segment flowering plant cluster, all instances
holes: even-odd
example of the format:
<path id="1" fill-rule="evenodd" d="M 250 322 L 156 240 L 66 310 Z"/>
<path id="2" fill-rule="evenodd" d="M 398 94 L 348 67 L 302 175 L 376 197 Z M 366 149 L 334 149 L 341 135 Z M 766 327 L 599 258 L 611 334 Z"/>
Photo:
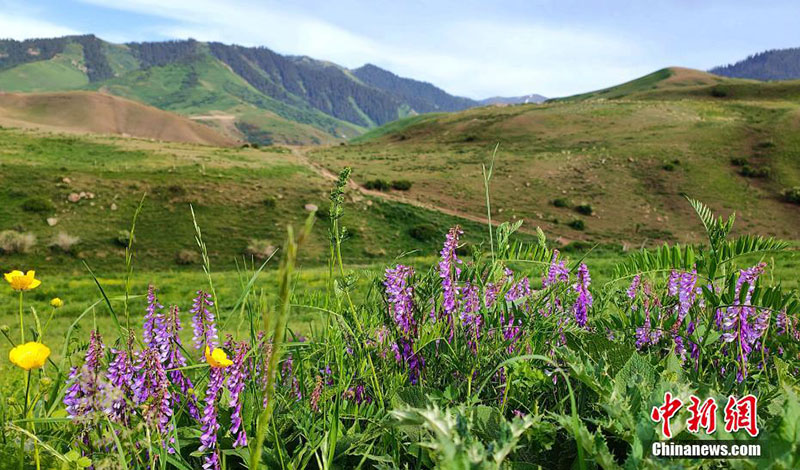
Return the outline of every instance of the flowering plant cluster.
<path id="1" fill-rule="evenodd" d="M 446 232 L 437 262 L 428 267 L 413 260 L 387 266 L 369 289 L 358 290 L 339 263 L 341 239 L 333 229 L 330 289 L 326 296 L 307 295 L 292 287 L 297 249 L 311 224 L 296 239 L 291 231 L 281 263 L 276 299 L 250 288 L 259 280 L 257 270 L 237 302 L 221 307 L 212 288 L 197 291 L 186 311 L 177 305 L 163 306 L 154 285 L 143 295 L 141 333 L 120 321 L 115 331 L 93 328 L 76 352 L 65 347 L 60 366 L 51 357 L 36 316 L 35 337 L 25 339 L 23 294 L 39 285 L 34 273 L 10 272 L 5 279 L 20 299 L 20 341 L 13 340 L 9 361 L 26 375 L 31 392 L 21 404 L 13 404 L 6 430 L 18 438 L 20 459 L 40 463 L 55 459 L 69 467 L 124 468 L 204 469 L 287 468 L 513 468 L 548 464 L 548 468 L 658 468 L 660 464 L 641 452 L 645 442 L 662 438 L 653 422 L 668 422 L 680 403 L 711 419 L 711 405 L 735 396 L 759 401 L 748 423 L 758 423 L 758 439 L 773 439 L 777 469 L 799 465 L 800 445 L 790 432 L 800 415 L 796 375 L 800 369 L 800 301 L 795 293 L 766 283 L 768 266 L 754 256 L 787 248 L 779 241 L 750 237 L 728 240 L 731 223 L 709 217 L 701 205 L 696 207 L 711 235 L 709 247 L 674 246 L 632 254 L 607 280 L 585 260 L 571 261 L 540 236 L 534 243 L 511 243 L 514 227 L 502 224 L 488 253 L 463 250 L 469 233 L 457 225 Z M 744 425 L 719 427 L 708 439 L 749 439 L 753 429 Z M 703 425 L 671 419 L 669 435 L 692 440 Z M 299 335 L 291 315 L 301 312 L 317 316 L 307 336 Z M 53 298 L 51 315 L 64 303 Z"/>

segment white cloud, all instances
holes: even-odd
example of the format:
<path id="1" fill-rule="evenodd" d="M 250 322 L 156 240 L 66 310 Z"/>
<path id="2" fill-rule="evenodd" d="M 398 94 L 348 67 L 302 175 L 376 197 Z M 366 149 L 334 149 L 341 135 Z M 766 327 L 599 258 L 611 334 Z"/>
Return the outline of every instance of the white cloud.
<path id="1" fill-rule="evenodd" d="M 0 38 L 7 39 L 14 39 L 18 40 L 30 38 L 45 38 L 75 34 L 78 34 L 73 29 L 33 18 L 22 16 L 14 16 L 3 13 L 0 16 Z"/>
<path id="2" fill-rule="evenodd" d="M 647 54 L 634 40 L 606 32 L 589 31 L 581 28 L 483 20 L 461 21 L 457 19 L 444 20 L 436 27 L 420 31 L 412 24 L 402 25 L 406 30 L 388 37 L 371 37 L 317 18 L 312 13 L 292 10 L 291 4 L 279 5 L 268 1 L 238 0 L 222 3 L 210 0 L 134 0 L 113 3 L 102 0 L 81 0 L 88 3 L 157 17 L 151 28 L 163 37 L 182 38 L 265 46 L 284 54 L 306 55 L 354 68 L 370 61 L 400 75 L 431 82 L 452 93 L 478 98 L 494 95 L 517 95 L 531 93 L 558 96 L 609 86 L 652 71 L 655 67 L 647 63 Z"/>

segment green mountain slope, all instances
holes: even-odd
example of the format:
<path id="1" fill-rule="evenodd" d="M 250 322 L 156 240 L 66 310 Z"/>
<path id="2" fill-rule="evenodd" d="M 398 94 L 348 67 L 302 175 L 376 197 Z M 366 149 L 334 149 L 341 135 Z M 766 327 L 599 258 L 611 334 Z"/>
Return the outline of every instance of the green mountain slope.
<path id="1" fill-rule="evenodd" d="M 361 183 L 375 179 L 391 180 L 401 175 L 412 182 L 412 189 L 403 195 L 429 205 L 472 214 L 485 213 L 481 166 L 489 163 L 495 144 L 499 145 L 492 188 L 494 220 L 524 219 L 527 226 L 539 226 L 565 239 L 621 243 L 630 247 L 681 237 L 698 241 L 694 218 L 684 201 L 684 194 L 703 200 L 719 211 L 739 210 L 740 229 L 800 239 L 800 206 L 783 201 L 781 190 L 800 185 L 800 106 L 796 91 L 800 82 L 777 84 L 725 79 L 683 69 L 672 69 L 604 91 L 540 105 L 478 108 L 456 113 L 431 114 L 397 121 L 367 133 L 349 145 L 314 150 L 311 159 L 331 169 L 347 164 L 355 168 Z"/>

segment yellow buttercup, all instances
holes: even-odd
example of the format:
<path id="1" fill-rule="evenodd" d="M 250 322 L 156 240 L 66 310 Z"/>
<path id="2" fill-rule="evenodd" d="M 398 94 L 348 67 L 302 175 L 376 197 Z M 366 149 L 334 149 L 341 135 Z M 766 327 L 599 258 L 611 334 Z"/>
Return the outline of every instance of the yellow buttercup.
<path id="1" fill-rule="evenodd" d="M 10 285 L 13 290 L 18 291 L 24 291 L 31 290 L 37 287 L 41 284 L 41 280 L 35 279 L 35 270 L 28 270 L 26 274 L 18 270 L 14 270 L 9 273 L 4 273 L 4 278 Z"/>
<path id="2" fill-rule="evenodd" d="M 62 307 L 64 303 L 63 300 L 57 297 L 56 297 L 52 299 L 51 298 L 50 305 L 55 308 L 60 308 Z"/>
<path id="3" fill-rule="evenodd" d="M 51 352 L 49 348 L 43 344 L 38 342 L 30 342 L 14 347 L 9 353 L 9 360 L 17 366 L 27 371 L 42 367 L 48 358 Z"/>
<path id="4" fill-rule="evenodd" d="M 211 367 L 218 368 L 224 368 L 229 366 L 233 364 L 233 363 L 228 357 L 224 350 L 219 348 L 215 348 L 212 352 L 208 346 L 206 346 L 205 353 L 205 357 L 207 362 Z"/>

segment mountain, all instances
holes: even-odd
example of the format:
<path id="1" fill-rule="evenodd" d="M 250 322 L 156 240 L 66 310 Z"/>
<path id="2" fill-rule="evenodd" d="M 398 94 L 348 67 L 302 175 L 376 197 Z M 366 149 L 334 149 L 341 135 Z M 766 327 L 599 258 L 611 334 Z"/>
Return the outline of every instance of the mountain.
<path id="1" fill-rule="evenodd" d="M 300 144 L 309 143 L 328 143 L 357 136 L 370 129 L 406 116 L 436 111 L 455 111 L 478 105 L 475 101 L 450 95 L 430 84 L 400 77 L 372 65 L 350 70 L 332 63 L 303 57 L 281 55 L 263 47 L 249 47 L 191 40 L 118 44 L 109 43 L 91 35 L 20 41 L 0 40 L 0 92 L 48 92 L 74 90 L 92 90 L 128 98 L 208 124 L 232 138 L 265 144 L 276 142 Z"/>
<path id="2" fill-rule="evenodd" d="M 126 99 L 96 92 L 73 91 L 69 92 L 25 93 L 0 93 L 0 126 L 8 127 L 35 128 L 52 131 L 86 134 L 113 134 L 175 142 L 194 143 L 221 147 L 234 145 L 234 141 L 208 127 L 181 116 Z"/>
<path id="3" fill-rule="evenodd" d="M 492 161 L 493 149 L 499 144 L 490 185 L 493 221 L 524 220 L 528 230 L 538 226 L 566 242 L 580 240 L 634 247 L 660 241 L 700 241 L 702 233 L 684 195 L 702 200 L 721 213 L 736 209 L 741 230 L 796 239 L 800 236 L 800 206 L 785 201 L 781 191 L 800 185 L 800 81 L 766 82 L 721 77 L 695 70 L 672 67 L 605 90 L 531 106 L 488 106 L 452 113 L 438 113 L 410 117 L 367 132 L 348 145 L 312 149 L 309 159 L 333 172 L 346 165 L 355 168 L 354 177 L 360 184 L 401 174 L 412 183 L 410 191 L 396 194 L 424 205 L 464 215 L 486 213 L 482 165 Z"/>
<path id="4" fill-rule="evenodd" d="M 713 68 L 708 72 L 727 77 L 743 78 L 767 81 L 772 80 L 787 80 L 800 79 L 800 48 L 790 48 L 788 49 L 770 50 L 752 55 L 736 63 Z"/>
<path id="5" fill-rule="evenodd" d="M 411 107 L 415 113 L 439 112 L 444 111 L 458 111 L 480 105 L 476 101 L 466 98 L 453 96 L 429 83 L 401 77 L 371 64 L 367 64 L 351 71 L 353 75 L 365 84 L 385 91 L 399 97 Z"/>
<path id="6" fill-rule="evenodd" d="M 541 103 L 547 100 L 547 98 L 538 94 L 531 94 L 527 95 L 514 97 L 492 97 L 478 101 L 482 105 L 514 105 L 518 104 Z"/>

